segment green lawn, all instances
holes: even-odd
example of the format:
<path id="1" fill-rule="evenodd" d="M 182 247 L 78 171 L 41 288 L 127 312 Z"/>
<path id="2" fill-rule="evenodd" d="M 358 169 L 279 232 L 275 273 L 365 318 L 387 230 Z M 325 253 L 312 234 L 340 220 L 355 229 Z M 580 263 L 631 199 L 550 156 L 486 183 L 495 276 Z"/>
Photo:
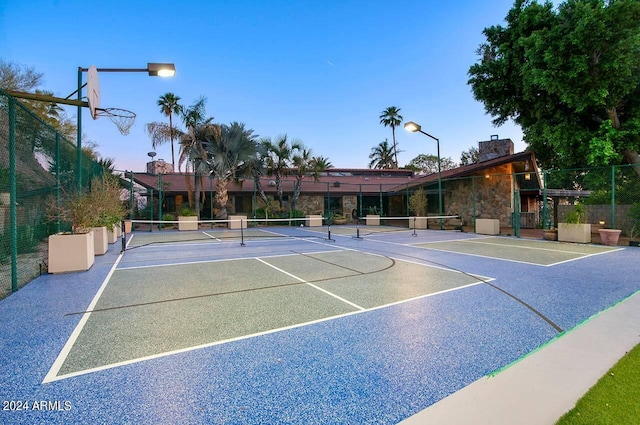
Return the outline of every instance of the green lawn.
<path id="1" fill-rule="evenodd" d="M 640 344 L 629 352 L 592 387 L 583 398 L 579 400 L 575 407 L 561 418 L 555 425 L 613 425 L 636 424 L 640 423 Z"/>

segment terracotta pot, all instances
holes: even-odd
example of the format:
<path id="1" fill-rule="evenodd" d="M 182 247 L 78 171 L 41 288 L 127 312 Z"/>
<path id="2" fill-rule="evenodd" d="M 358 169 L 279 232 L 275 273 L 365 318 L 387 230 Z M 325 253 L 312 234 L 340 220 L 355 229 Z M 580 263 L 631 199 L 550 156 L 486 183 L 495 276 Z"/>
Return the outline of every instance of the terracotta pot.
<path id="1" fill-rule="evenodd" d="M 615 229 L 599 229 L 600 236 L 602 244 L 610 246 L 617 246 L 621 230 Z"/>

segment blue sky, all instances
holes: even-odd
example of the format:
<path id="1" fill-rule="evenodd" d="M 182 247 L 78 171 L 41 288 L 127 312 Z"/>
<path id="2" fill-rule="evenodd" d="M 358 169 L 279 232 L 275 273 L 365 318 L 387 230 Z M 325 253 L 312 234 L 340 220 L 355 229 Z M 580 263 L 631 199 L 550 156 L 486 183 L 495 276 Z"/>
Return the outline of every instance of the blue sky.
<path id="1" fill-rule="evenodd" d="M 511 123 L 494 128 L 481 103 L 475 101 L 467 84 L 469 67 L 477 61 L 476 48 L 484 41 L 482 30 L 489 25 L 502 24 L 513 0 L 452 0 L 447 2 L 431 0 L 366 1 L 318 0 L 148 1 L 0 0 L 0 58 L 31 67 L 44 74 L 43 88 L 65 98 L 77 88 L 77 67 L 122 68 L 144 68 L 148 62 L 174 62 L 178 74 L 173 78 L 151 78 L 142 73 L 100 73 L 101 106 L 128 109 L 137 113 L 136 123 L 128 136 L 122 136 L 107 118 L 92 120 L 87 109 L 83 113 L 83 131 L 102 156 L 115 158 L 117 169 L 143 171 L 152 144 L 144 129 L 146 123 L 166 120 L 155 103 L 166 92 L 176 93 L 187 106 L 201 96 L 207 97 L 207 113 L 221 123 L 242 122 L 262 137 L 274 138 L 283 133 L 301 141 L 317 155 L 327 156 L 336 167 L 364 168 L 368 165 L 370 149 L 386 138 L 391 141 L 391 130 L 378 123 L 381 112 L 389 106 L 398 106 L 405 121 L 418 121 L 425 131 L 440 139 L 441 156 L 459 161 L 461 152 L 494 134 L 514 140 L 516 153 L 525 149 L 520 128 Z M 398 160 L 402 166 L 421 153 L 436 154 L 435 141 L 420 134 L 407 133 L 401 126 L 396 133 L 401 153 Z M 157 147 L 158 158 L 171 161 L 170 146 Z M 63 107 L 74 120 L 76 107 Z"/>

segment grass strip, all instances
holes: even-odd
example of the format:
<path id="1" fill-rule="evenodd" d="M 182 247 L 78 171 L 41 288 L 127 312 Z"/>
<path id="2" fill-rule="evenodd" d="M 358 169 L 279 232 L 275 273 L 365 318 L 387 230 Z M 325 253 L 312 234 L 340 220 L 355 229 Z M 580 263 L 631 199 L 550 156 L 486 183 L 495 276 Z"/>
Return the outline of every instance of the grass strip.
<path id="1" fill-rule="evenodd" d="M 615 425 L 639 423 L 640 413 L 640 361 L 640 345 L 637 345 L 612 367 L 577 403 L 575 407 L 560 418 L 555 425 Z"/>

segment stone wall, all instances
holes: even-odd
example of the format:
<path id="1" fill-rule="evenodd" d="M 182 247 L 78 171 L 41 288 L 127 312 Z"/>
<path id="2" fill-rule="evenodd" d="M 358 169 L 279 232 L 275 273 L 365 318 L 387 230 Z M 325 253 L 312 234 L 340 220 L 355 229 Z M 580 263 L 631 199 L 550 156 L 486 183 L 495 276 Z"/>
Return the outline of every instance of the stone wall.
<path id="1" fill-rule="evenodd" d="M 467 224 L 474 218 L 474 196 L 475 198 L 475 218 L 482 218 L 499 219 L 501 226 L 507 227 L 511 225 L 513 190 L 513 182 L 510 165 L 504 165 L 487 171 L 488 178 L 484 176 L 477 176 L 470 178 L 445 182 L 443 187 L 446 195 L 445 202 L 445 215 L 461 215 Z"/>
<path id="2" fill-rule="evenodd" d="M 300 195 L 297 204 L 297 209 L 301 211 L 306 215 L 323 215 L 325 207 L 324 202 L 324 196 L 318 195 Z"/>

